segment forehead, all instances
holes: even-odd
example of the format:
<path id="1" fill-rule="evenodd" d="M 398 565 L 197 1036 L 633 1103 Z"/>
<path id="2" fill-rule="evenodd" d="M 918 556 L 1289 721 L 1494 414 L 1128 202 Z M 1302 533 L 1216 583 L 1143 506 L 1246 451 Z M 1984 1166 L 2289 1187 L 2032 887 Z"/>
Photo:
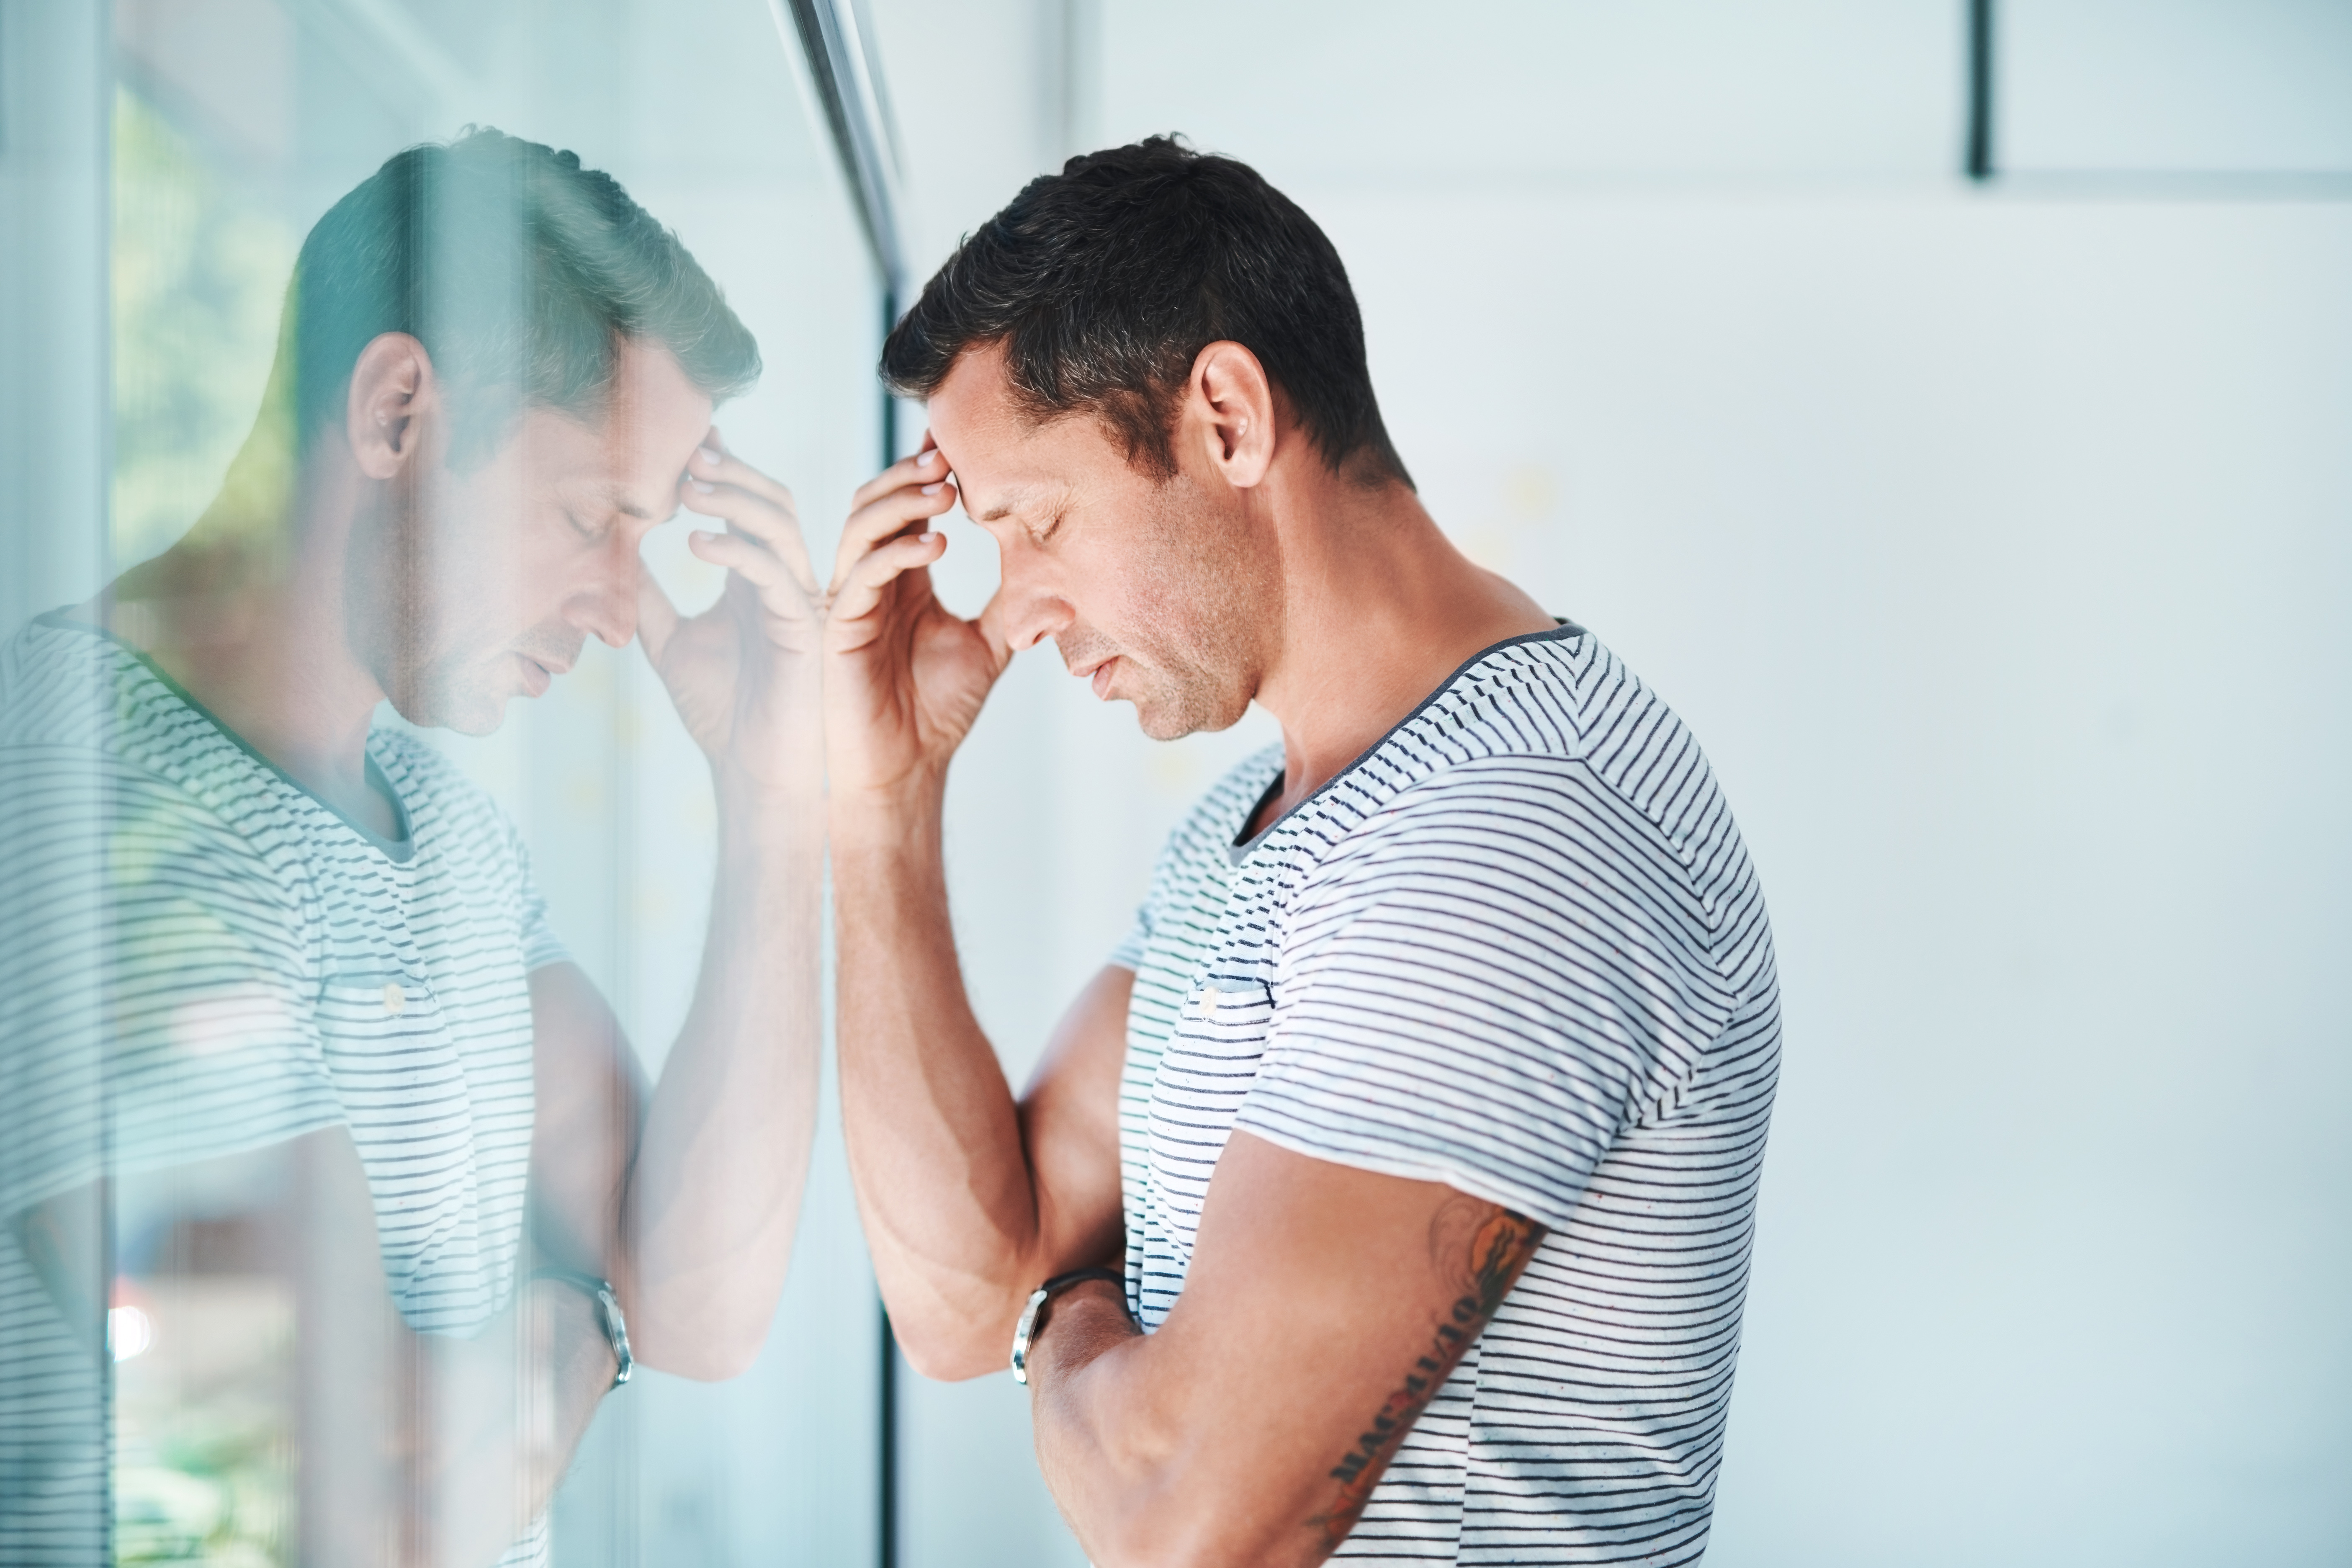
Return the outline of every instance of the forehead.
<path id="1" fill-rule="evenodd" d="M 633 500 L 660 505 L 662 516 L 673 508 L 670 495 L 686 459 L 710 427 L 711 399 L 692 384 L 669 351 L 658 344 L 625 343 L 604 409 L 585 418 L 556 409 L 537 406 L 529 411 L 526 426 L 536 458 L 561 477 L 628 492 Z"/>
<path id="2" fill-rule="evenodd" d="M 962 353 L 928 403 L 930 430 L 959 480 L 966 513 L 983 523 L 1130 471 L 1123 450 L 1096 419 L 1076 416 L 1037 420 L 1015 400 L 1005 374 L 1003 346 L 991 344 Z"/>

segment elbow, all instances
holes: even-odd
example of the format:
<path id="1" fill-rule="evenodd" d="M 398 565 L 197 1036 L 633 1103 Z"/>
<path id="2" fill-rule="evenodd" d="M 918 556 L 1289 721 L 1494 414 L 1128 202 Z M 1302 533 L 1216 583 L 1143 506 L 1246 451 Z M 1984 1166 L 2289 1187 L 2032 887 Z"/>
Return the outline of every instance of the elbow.
<path id="1" fill-rule="evenodd" d="M 756 1362 L 762 1342 L 755 1341 L 748 1342 L 707 1343 L 689 1347 L 662 1347 L 658 1352 L 635 1356 L 636 1365 L 699 1383 L 721 1383 L 744 1374 Z"/>
<path id="2" fill-rule="evenodd" d="M 1232 1563 L 1246 1563 L 1268 1568 L 1308 1568 L 1328 1557 L 1328 1548 L 1287 1552 L 1276 1542 L 1263 1541 L 1253 1546 L 1242 1546 L 1230 1540 L 1200 1540 L 1177 1542 L 1129 1539 L 1134 1532 L 1122 1531 L 1119 1538 L 1099 1547 L 1088 1546 L 1089 1561 L 1098 1568 L 1229 1568 Z"/>
<path id="3" fill-rule="evenodd" d="M 972 1331 L 970 1325 L 941 1321 L 917 1315 L 902 1318 L 894 1312 L 889 1320 L 890 1332 L 909 1366 L 926 1379 L 940 1382 L 968 1381 L 1008 1367 L 1011 1330 L 1007 1328 L 1001 1342 Z"/>
<path id="4" fill-rule="evenodd" d="M 772 1301 L 767 1313 L 704 1314 L 688 1321 L 673 1322 L 653 1314 L 642 1324 L 634 1317 L 628 1322 L 634 1360 L 638 1366 L 696 1382 L 717 1383 L 740 1376 L 753 1366 L 765 1345 L 773 1317 Z"/>
<path id="5" fill-rule="evenodd" d="M 1301 1522 L 1308 1510 L 1270 1509 L 1231 1498 L 1221 1507 L 1198 1483 L 1171 1478 L 1145 1499 L 1130 1496 L 1128 1506 L 1107 1511 L 1097 1531 L 1083 1542 L 1096 1568 L 1225 1568 L 1234 1563 L 1248 1563 L 1259 1568 L 1309 1568 L 1325 1561 L 1339 1543 L 1321 1530 Z"/>
<path id="6" fill-rule="evenodd" d="M 960 1383 L 1007 1369 L 1014 1327 L 1027 1297 L 997 1280 L 965 1279 L 945 1280 L 884 1269 L 881 1283 L 889 1331 L 908 1365 L 927 1380 Z"/>
<path id="7" fill-rule="evenodd" d="M 1200 1539 L 1186 1539 L 1139 1528 L 1137 1520 L 1121 1520 L 1111 1531 L 1109 1540 L 1086 1542 L 1089 1561 L 1098 1568 L 1225 1568 L 1234 1563 L 1271 1563 L 1281 1560 L 1276 1555 L 1255 1555 L 1235 1550 L 1230 1542 L 1214 1542 Z"/>
<path id="8" fill-rule="evenodd" d="M 749 1372 L 762 1352 L 776 1317 L 788 1269 L 788 1258 L 777 1258 L 764 1267 L 730 1265 L 724 1268 L 693 1269 L 667 1267 L 659 1259 L 637 1277 L 635 1289 L 624 1292 L 626 1325 L 635 1363 L 649 1369 L 697 1382 L 713 1383 L 730 1380 Z"/>

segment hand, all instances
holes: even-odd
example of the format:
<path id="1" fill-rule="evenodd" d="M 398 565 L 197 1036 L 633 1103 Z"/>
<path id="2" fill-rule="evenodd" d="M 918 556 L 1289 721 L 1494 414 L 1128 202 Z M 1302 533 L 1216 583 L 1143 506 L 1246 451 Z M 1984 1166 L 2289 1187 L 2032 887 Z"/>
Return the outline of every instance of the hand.
<path id="1" fill-rule="evenodd" d="M 691 736 L 719 771 L 733 770 L 760 790 L 805 789 L 815 780 L 821 753 L 814 711 L 823 603 L 799 529 L 793 499 L 784 487 L 727 453 L 715 426 L 689 462 L 678 493 L 685 510 L 725 521 L 724 531 L 698 530 L 689 535 L 688 547 L 697 557 L 729 569 L 725 587 L 711 606 L 690 619 L 682 618 L 649 573 L 640 575 L 639 639 Z"/>
<path id="2" fill-rule="evenodd" d="M 836 558 L 824 628 L 824 696 L 828 760 L 836 806 L 856 791 L 890 792 L 913 784 L 936 785 L 1011 656 L 994 617 L 994 601 L 972 621 L 954 616 L 936 598 L 928 570 L 947 547 L 944 534 L 916 526 L 947 510 L 959 499 L 944 460 L 927 436 L 922 451 L 887 468 L 856 493 Z"/>

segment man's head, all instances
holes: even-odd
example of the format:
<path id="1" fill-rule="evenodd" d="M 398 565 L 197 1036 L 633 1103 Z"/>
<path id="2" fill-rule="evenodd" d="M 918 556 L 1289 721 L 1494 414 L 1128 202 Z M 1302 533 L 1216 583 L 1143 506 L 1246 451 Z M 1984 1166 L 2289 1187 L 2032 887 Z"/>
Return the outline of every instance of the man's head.
<path id="1" fill-rule="evenodd" d="M 1053 636 L 1073 672 L 1095 674 L 1097 694 L 1133 700 L 1145 731 L 1161 738 L 1232 724 L 1246 708 L 1281 615 L 1279 542 L 1248 493 L 1274 461 L 1310 465 L 1329 483 L 1370 488 L 1412 483 L 1382 426 L 1367 368 L 1360 316 L 1339 257 L 1312 219 L 1245 165 L 1156 138 L 1070 161 L 1060 174 L 1038 178 L 961 247 L 888 337 L 881 370 L 895 392 L 929 401 L 932 430 L 957 475 L 966 509 L 1003 547 L 1006 629 L 1017 645 Z"/>
<path id="2" fill-rule="evenodd" d="M 605 174 L 583 169 L 576 156 L 488 130 L 398 153 L 321 217 L 304 242 L 289 292 L 278 381 L 303 454 L 348 452 L 363 482 L 348 558 L 345 601 L 352 650 L 410 721 L 478 732 L 496 727 L 509 696 L 536 692 L 572 662 L 588 634 L 621 646 L 635 634 L 638 540 L 677 508 L 679 478 L 718 402 L 749 386 L 761 368 L 753 339 L 686 248 Z"/>

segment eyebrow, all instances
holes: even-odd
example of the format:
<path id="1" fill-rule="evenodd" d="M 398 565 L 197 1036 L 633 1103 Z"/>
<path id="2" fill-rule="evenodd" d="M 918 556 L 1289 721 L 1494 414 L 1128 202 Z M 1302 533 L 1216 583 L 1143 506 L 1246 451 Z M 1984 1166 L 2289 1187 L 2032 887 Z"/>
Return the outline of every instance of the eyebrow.
<path id="1" fill-rule="evenodd" d="M 648 521 L 658 521 L 658 514 L 636 504 L 627 499 L 621 485 L 612 482 L 601 488 L 597 493 L 597 498 L 622 514 L 635 519 Z"/>
<path id="2" fill-rule="evenodd" d="M 968 512 L 975 522 L 987 523 L 1003 520 L 1016 510 L 1034 503 L 1040 499 L 1040 490 L 1035 487 L 1024 487 L 1014 489 L 1003 500 L 984 511 L 975 514 Z"/>

